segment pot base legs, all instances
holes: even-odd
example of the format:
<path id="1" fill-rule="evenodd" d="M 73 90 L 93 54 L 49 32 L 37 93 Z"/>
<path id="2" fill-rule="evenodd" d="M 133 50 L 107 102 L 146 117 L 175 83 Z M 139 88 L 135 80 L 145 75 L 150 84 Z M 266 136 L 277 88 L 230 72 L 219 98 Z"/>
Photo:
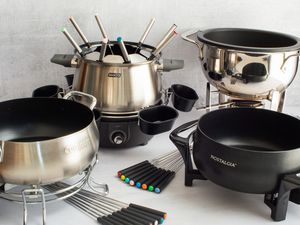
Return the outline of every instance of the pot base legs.
<path id="1" fill-rule="evenodd" d="M 279 188 L 278 193 L 268 194 L 265 195 L 264 202 L 270 207 L 271 211 L 271 218 L 275 221 L 280 221 L 285 220 L 288 206 L 288 202 L 291 201 L 297 204 L 300 204 L 300 178 L 298 174 L 293 174 L 291 175 L 287 175 L 281 180 Z"/>
<path id="2" fill-rule="evenodd" d="M 199 171 L 195 170 L 186 171 L 188 170 L 186 168 L 185 175 L 185 186 L 191 186 L 193 185 L 193 181 L 194 179 L 201 180 L 207 180 Z"/>

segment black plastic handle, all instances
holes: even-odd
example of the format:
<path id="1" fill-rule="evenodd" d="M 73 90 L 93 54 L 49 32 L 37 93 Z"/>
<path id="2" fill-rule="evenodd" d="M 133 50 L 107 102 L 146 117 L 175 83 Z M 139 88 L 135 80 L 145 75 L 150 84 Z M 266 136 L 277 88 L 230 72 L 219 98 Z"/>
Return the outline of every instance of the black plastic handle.
<path id="1" fill-rule="evenodd" d="M 164 222 L 164 218 L 155 214 L 150 213 L 136 208 L 134 208 L 130 206 L 126 209 L 130 212 L 134 213 L 138 215 L 142 215 L 153 219 L 154 220 L 158 221 L 159 224 L 162 224 Z"/>
<path id="2" fill-rule="evenodd" d="M 106 217 L 98 217 L 97 219 L 98 223 L 100 223 L 102 225 L 116 225 L 116 224 L 112 222 L 109 220 L 108 221 Z"/>
<path id="3" fill-rule="evenodd" d="M 107 219 L 111 219 L 109 220 L 114 221 L 115 224 L 118 225 L 133 225 L 129 222 L 125 221 L 122 219 L 121 219 L 117 216 L 113 214 L 114 215 L 109 215 L 108 214 Z"/>
<path id="4" fill-rule="evenodd" d="M 132 166 L 126 168 L 122 170 L 118 171 L 118 176 L 120 176 L 125 173 L 128 172 L 129 172 L 136 169 L 136 168 L 140 167 L 145 164 L 150 164 L 148 160 L 144 160 L 146 161 L 143 161 L 139 163 Z"/>
<path id="5" fill-rule="evenodd" d="M 175 172 L 171 172 L 164 180 L 155 187 L 155 193 L 161 193 L 163 190 L 171 181 L 175 176 L 176 173 Z"/>
<path id="6" fill-rule="evenodd" d="M 158 179 L 166 173 L 166 170 L 162 169 L 159 169 L 156 173 L 152 175 L 153 176 L 148 178 L 150 179 L 145 180 L 144 183 L 145 184 L 149 187 L 149 186 L 153 186 L 152 184 Z"/>
<path id="7" fill-rule="evenodd" d="M 154 188 L 166 178 L 171 172 L 172 171 L 165 171 L 165 173 L 164 173 L 156 180 L 152 183 L 152 185 Z"/>
<path id="8" fill-rule="evenodd" d="M 153 180 L 161 176 L 165 171 L 165 170 L 158 168 L 157 170 L 147 176 L 140 180 L 138 181 L 142 184 L 146 184 L 148 187 L 148 183 L 149 183 Z"/>
<path id="9" fill-rule="evenodd" d="M 122 209 L 122 211 L 126 211 L 127 214 L 140 218 L 144 220 L 149 221 L 155 225 L 160 221 L 160 217 L 156 216 L 150 216 L 144 213 L 142 213 L 131 207 L 129 207 L 125 209 Z"/>
<path id="10" fill-rule="evenodd" d="M 144 173 L 139 175 L 132 178 L 135 182 L 139 182 L 142 183 L 145 178 L 152 175 L 154 173 L 159 169 L 155 167 L 153 168 L 152 168 L 148 171 L 147 171 Z"/>
<path id="11" fill-rule="evenodd" d="M 180 126 L 171 132 L 171 133 L 169 137 L 170 139 L 175 145 L 178 149 L 181 154 L 185 164 L 185 185 L 188 186 L 192 186 L 192 183 L 193 179 L 200 179 L 204 180 L 206 179 L 198 170 L 194 170 L 192 164 L 189 143 L 190 138 L 191 138 L 195 131 L 191 132 L 188 136 L 187 138 L 180 137 L 178 134 L 191 128 L 197 124 L 199 122 L 196 120 L 194 120 Z"/>
<path id="12" fill-rule="evenodd" d="M 171 132 L 169 136 L 170 140 L 173 142 L 180 152 L 186 164 L 187 162 L 187 153 L 189 153 L 189 140 L 193 132 L 189 134 L 187 138 L 181 137 L 179 135 L 180 133 L 185 131 L 191 128 L 197 124 L 198 120 L 193 120 L 195 121 L 191 121 L 180 126 Z M 186 165 L 187 167 L 187 164 Z"/>
<path id="13" fill-rule="evenodd" d="M 61 65 L 65 67 L 71 67 L 72 61 L 75 55 L 63 54 L 55 54 L 51 59 L 50 61 L 53 63 Z"/>
<path id="14" fill-rule="evenodd" d="M 147 164 L 142 167 L 136 168 L 136 169 L 124 174 L 126 177 L 131 178 L 135 176 L 137 176 L 155 167 L 151 164 Z"/>
<path id="15" fill-rule="evenodd" d="M 126 217 L 134 220 L 144 225 L 155 225 L 151 222 L 152 220 L 153 219 L 149 220 L 145 219 L 142 217 L 143 218 L 130 214 L 132 213 L 127 212 L 126 209 L 122 209 L 122 210 L 118 212 L 121 215 L 126 216 Z"/>
<path id="16" fill-rule="evenodd" d="M 111 214 L 115 216 L 115 217 L 120 219 L 120 221 L 124 221 L 122 222 L 128 223 L 132 225 L 144 225 L 144 224 L 137 221 L 136 220 L 129 217 L 121 213 L 119 212 L 121 211 L 118 211 Z"/>
<path id="17" fill-rule="evenodd" d="M 142 206 L 134 204 L 130 203 L 132 204 L 129 204 L 129 206 L 137 209 L 143 210 L 143 211 L 151 213 L 159 216 L 165 219 L 166 219 L 167 215 L 167 213 L 160 211 L 149 208 Z"/>
<path id="18" fill-rule="evenodd" d="M 163 65 L 162 69 L 164 72 L 168 72 L 174 70 L 183 69 L 184 67 L 184 60 L 167 59 L 163 59 Z"/>

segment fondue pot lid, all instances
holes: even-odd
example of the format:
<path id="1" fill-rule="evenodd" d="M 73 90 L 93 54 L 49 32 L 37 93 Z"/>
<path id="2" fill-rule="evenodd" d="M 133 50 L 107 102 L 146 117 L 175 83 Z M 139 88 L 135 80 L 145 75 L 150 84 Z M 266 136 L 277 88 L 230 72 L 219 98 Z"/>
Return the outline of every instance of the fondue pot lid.
<path id="1" fill-rule="evenodd" d="M 294 36 L 276 32 L 260 30 L 239 28 L 216 28 L 197 32 L 197 36 L 198 40 L 204 43 L 212 45 L 223 48 L 227 48 L 235 50 L 247 51 L 256 52 L 283 52 L 299 50 L 300 46 L 299 38 Z"/>

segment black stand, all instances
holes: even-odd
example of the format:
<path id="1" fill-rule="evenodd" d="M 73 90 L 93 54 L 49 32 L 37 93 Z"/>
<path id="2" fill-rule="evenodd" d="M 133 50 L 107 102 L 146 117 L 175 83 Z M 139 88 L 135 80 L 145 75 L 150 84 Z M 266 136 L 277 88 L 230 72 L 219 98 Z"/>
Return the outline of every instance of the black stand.
<path id="1" fill-rule="evenodd" d="M 194 179 L 203 180 L 208 180 L 197 170 L 193 169 L 192 160 L 191 156 L 190 151 L 185 151 L 185 156 L 183 157 L 185 162 L 185 186 L 192 186 L 193 182 Z"/>
<path id="2" fill-rule="evenodd" d="M 271 218 L 275 221 L 280 221 L 285 220 L 288 206 L 288 202 L 291 201 L 297 204 L 300 204 L 300 177 L 296 174 L 292 174 L 290 175 L 285 175 L 281 181 L 279 187 L 278 193 L 268 194 L 265 195 L 264 202 L 270 207 L 271 211 Z"/>

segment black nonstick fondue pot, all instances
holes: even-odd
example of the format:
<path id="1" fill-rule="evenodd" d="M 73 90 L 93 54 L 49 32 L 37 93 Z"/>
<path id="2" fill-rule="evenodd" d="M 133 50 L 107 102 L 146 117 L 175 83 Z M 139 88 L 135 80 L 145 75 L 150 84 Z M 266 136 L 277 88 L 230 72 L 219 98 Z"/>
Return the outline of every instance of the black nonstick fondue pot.
<path id="1" fill-rule="evenodd" d="M 300 120 L 291 116 L 273 111 L 263 109 L 247 108 L 227 108 L 210 112 L 201 117 L 198 121 L 192 121 L 181 126 L 176 129 L 170 134 L 170 138 L 180 151 L 185 161 L 186 167 L 186 175 L 185 184 L 191 187 L 193 179 L 208 179 L 217 184 L 237 191 L 249 193 L 266 194 L 266 202 L 272 209 L 272 218 L 275 220 L 284 220 L 289 196 L 292 201 L 300 203 L 299 199 L 292 198 L 299 196 L 300 182 Z M 180 137 L 178 134 L 195 126 L 197 124 L 197 129 L 192 132 L 187 138 Z M 193 170 L 192 158 L 194 162 L 198 170 Z M 191 140 L 194 146 L 190 150 Z M 268 196 L 274 196 L 268 199 Z M 276 199 L 272 198 L 277 195 Z"/>

